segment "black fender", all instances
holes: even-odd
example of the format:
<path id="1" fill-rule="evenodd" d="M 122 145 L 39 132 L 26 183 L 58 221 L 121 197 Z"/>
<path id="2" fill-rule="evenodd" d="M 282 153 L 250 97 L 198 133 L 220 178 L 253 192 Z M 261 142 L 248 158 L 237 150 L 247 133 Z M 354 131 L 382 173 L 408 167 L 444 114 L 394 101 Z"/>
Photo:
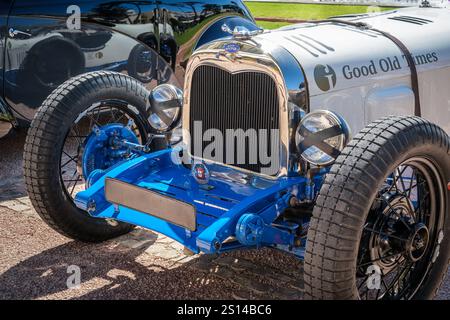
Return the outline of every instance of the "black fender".
<path id="1" fill-rule="evenodd" d="M 155 2 L 137 1 L 133 2 L 119 1 L 96 0 L 91 3 L 77 2 L 81 10 L 81 28 L 74 32 L 67 24 L 69 14 L 65 3 L 57 2 L 38 7 L 28 2 L 16 2 L 10 14 L 8 27 L 16 28 L 30 34 L 7 39 L 4 74 L 4 96 L 13 113 L 19 120 L 30 121 L 44 100 L 59 84 L 76 75 L 99 70 L 122 72 L 142 81 L 149 91 L 158 84 L 167 83 L 183 87 L 185 67 L 194 50 L 206 43 L 228 36 L 220 27 L 225 23 L 231 28 L 240 25 L 252 30 L 257 28 L 248 10 L 241 0 L 210 0 L 201 2 L 175 1 L 161 1 Z M 47 68 L 39 59 L 26 58 L 32 51 L 45 52 L 45 38 L 59 37 L 60 47 L 52 54 L 61 56 L 70 47 L 69 59 L 70 70 L 64 67 L 65 63 L 58 64 L 62 59 L 57 60 Z M 54 78 L 47 82 L 35 77 L 34 73 L 27 71 L 41 68 L 40 73 Z M 147 17 L 157 17 L 156 21 Z M 151 63 L 145 60 L 151 57 Z M 191 10 L 196 14 L 193 18 Z"/>
<path id="2" fill-rule="evenodd" d="M 29 38 L 21 41 L 22 47 L 30 42 L 30 47 L 20 64 L 18 70 L 12 68 L 5 70 L 5 98 L 15 118 L 22 124 L 28 124 L 33 118 L 35 113 L 49 94 L 57 87 L 71 77 L 93 71 L 102 70 L 114 71 L 130 75 L 143 83 L 146 88 L 151 91 L 159 83 L 170 83 L 181 87 L 174 74 L 170 64 L 151 47 L 153 43 L 151 34 L 143 35 L 142 41 L 109 27 L 87 22 L 83 22 L 81 31 L 75 36 L 69 32 L 65 32 L 56 24 L 45 29 Z M 61 61 L 65 56 L 70 68 L 65 68 L 65 63 L 51 64 L 53 57 L 58 57 Z M 35 39 L 44 38 L 39 41 Z"/>
<path id="3" fill-rule="evenodd" d="M 230 34 L 222 30 L 222 25 L 227 24 L 232 29 L 237 26 L 243 26 L 251 31 L 259 29 L 254 20 L 249 18 L 248 16 L 232 15 L 227 14 L 218 16 L 211 20 L 203 22 L 204 24 L 191 41 L 184 43 L 178 43 L 177 64 L 175 69 L 179 82 L 184 83 L 184 71 L 190 57 L 194 51 L 203 45 L 216 40 L 232 36 Z"/>
<path id="4" fill-rule="evenodd" d="M 231 36 L 230 34 L 222 30 L 222 26 L 225 24 L 232 30 L 237 26 L 245 27 L 251 31 L 260 29 L 253 20 L 250 20 L 241 16 L 230 16 L 219 19 L 213 23 L 202 33 L 195 46 L 194 49 L 195 50 L 201 46 L 210 42 L 223 38 L 227 38 Z"/>

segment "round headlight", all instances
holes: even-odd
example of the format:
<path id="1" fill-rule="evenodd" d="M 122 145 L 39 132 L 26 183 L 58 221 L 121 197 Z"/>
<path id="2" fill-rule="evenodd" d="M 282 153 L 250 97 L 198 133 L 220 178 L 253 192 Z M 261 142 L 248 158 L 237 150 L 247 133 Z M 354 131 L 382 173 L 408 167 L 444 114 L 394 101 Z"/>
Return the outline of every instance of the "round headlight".
<path id="1" fill-rule="evenodd" d="M 325 110 L 321 110 L 307 114 L 300 122 L 296 132 L 296 144 L 300 155 L 307 161 L 315 165 L 322 166 L 331 164 L 342 151 L 348 142 L 350 134 L 348 124 L 339 116 L 333 112 Z"/>
<path id="2" fill-rule="evenodd" d="M 149 98 L 151 106 L 151 114 L 148 120 L 153 129 L 158 132 L 168 132 L 177 126 L 181 118 L 181 110 L 183 102 L 183 94 L 182 90 L 173 85 L 167 84 L 163 84 L 154 88 L 151 92 Z"/>

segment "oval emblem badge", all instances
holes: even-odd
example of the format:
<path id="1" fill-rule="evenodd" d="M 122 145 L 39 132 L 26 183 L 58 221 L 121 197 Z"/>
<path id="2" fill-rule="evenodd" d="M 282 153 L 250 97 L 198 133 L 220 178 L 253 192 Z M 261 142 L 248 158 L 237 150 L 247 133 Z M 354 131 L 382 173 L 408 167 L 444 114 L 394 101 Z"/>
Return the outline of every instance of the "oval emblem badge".
<path id="1" fill-rule="evenodd" d="M 229 53 L 237 53 L 241 49 L 239 44 L 235 43 L 228 43 L 223 46 L 224 50 Z"/>
<path id="2" fill-rule="evenodd" d="M 192 175 L 197 182 L 197 183 L 202 184 L 206 184 L 209 182 L 210 174 L 208 169 L 205 164 L 201 163 L 194 163 L 193 167 L 192 168 Z"/>

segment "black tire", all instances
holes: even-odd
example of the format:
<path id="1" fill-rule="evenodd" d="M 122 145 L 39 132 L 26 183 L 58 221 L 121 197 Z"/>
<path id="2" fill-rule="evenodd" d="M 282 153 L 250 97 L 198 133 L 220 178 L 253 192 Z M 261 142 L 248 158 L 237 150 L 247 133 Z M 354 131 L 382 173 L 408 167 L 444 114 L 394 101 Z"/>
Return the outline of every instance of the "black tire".
<path id="1" fill-rule="evenodd" d="M 422 157 L 435 166 L 436 180 L 438 187 L 442 183 L 443 188 L 438 189 L 442 195 L 439 210 L 443 216 L 439 217 L 441 233 L 445 236 L 439 246 L 437 237 L 430 237 L 430 253 L 422 258 L 432 257 L 438 250 L 439 256 L 434 261 L 430 259 L 425 262 L 428 268 L 410 299 L 430 299 L 435 296 L 447 272 L 450 255 L 450 191 L 447 186 L 450 180 L 450 140 L 448 135 L 440 128 L 419 117 L 403 117 L 384 118 L 369 125 L 358 134 L 343 151 L 331 168 L 319 193 L 310 224 L 306 248 L 304 272 L 305 280 L 305 297 L 315 299 L 357 299 L 361 298 L 356 285 L 358 255 L 364 228 L 370 211 L 380 189 L 390 173 L 401 164 L 415 157 Z"/>
<path id="2" fill-rule="evenodd" d="M 45 100 L 35 116 L 29 129 L 24 148 L 24 173 L 27 190 L 33 205 L 37 212 L 46 223 L 58 232 L 68 237 L 85 242 L 100 242 L 123 234 L 132 230 L 133 226 L 125 223 L 112 223 L 106 220 L 93 218 L 75 206 L 72 199 L 66 190 L 61 177 L 61 155 L 66 137 L 76 118 L 92 104 L 105 99 L 113 99 L 123 101 L 127 112 L 133 113 L 135 121 L 139 122 L 139 126 L 148 132 L 148 126 L 146 114 L 148 90 L 136 80 L 128 76 L 113 72 L 100 71 L 84 74 L 67 81 L 59 87 Z M 130 110 L 129 105 L 135 107 Z"/>

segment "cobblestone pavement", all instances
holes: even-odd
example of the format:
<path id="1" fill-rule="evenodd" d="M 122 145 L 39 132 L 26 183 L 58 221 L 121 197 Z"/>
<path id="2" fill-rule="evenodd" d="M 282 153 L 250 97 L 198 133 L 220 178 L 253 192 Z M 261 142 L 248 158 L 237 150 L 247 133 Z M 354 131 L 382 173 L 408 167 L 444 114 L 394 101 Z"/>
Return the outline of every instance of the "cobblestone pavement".
<path id="1" fill-rule="evenodd" d="M 24 133 L 16 133 L 0 142 L 0 299 L 214 299 L 302 299 L 303 291 L 302 263 L 296 259 L 283 253 L 268 249 L 239 251 L 219 256 L 199 255 L 189 255 L 181 245 L 160 234 L 138 228 L 129 234 L 101 244 L 83 244 L 72 241 L 56 233 L 40 220 L 26 195 L 21 174 L 21 150 L 24 138 Z M 66 269 L 73 264 L 81 268 L 81 284 L 79 288 L 68 289 L 67 282 L 69 275 Z M 447 300 L 450 296 L 448 277 L 439 297 Z"/>

